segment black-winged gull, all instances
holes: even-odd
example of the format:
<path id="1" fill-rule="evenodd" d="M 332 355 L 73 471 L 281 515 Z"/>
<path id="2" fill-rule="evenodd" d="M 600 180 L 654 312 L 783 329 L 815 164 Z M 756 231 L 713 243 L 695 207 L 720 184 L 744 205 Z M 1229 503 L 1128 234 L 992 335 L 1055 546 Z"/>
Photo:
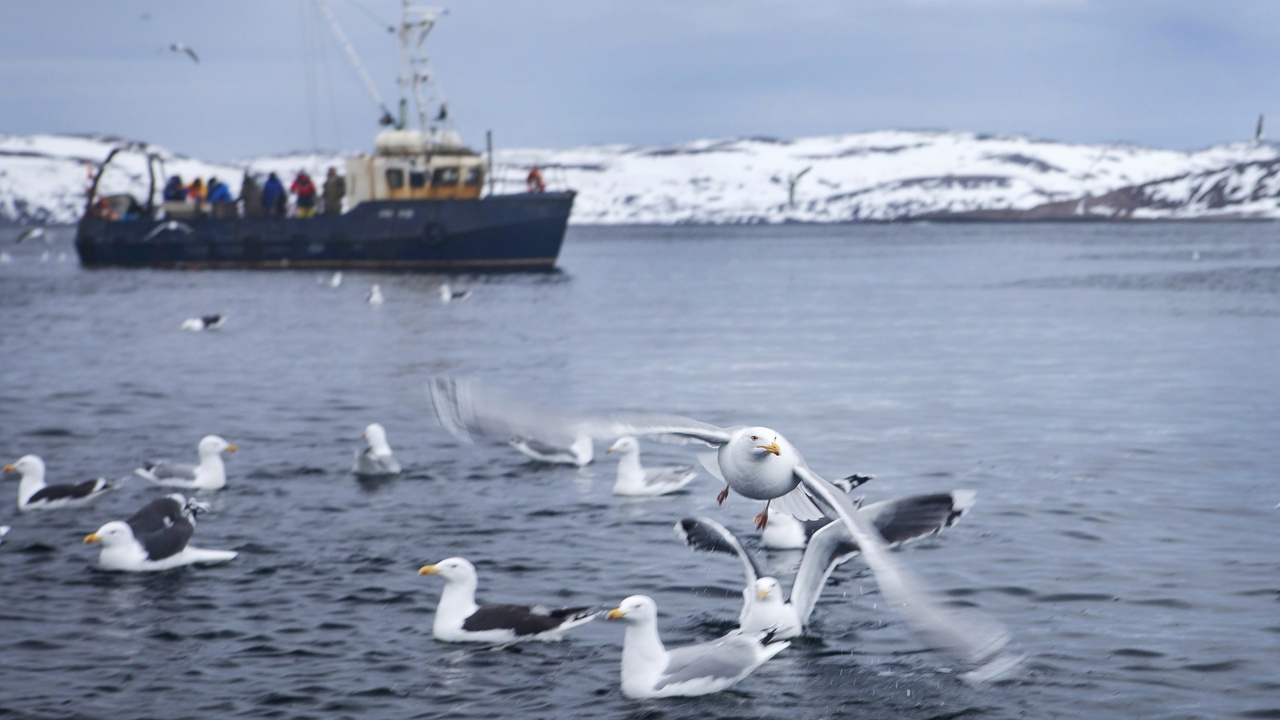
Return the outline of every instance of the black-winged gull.
<path id="1" fill-rule="evenodd" d="M 185 319 L 179 326 L 179 330 L 198 332 L 209 330 L 214 330 L 219 328 L 226 322 L 226 316 L 222 314 L 213 314 L 204 316 Z"/>
<path id="2" fill-rule="evenodd" d="M 977 682 L 1005 674 L 1021 661 L 1006 651 L 1010 636 L 1002 626 L 972 611 L 946 608 L 933 597 L 926 584 L 892 557 L 867 518 L 859 516 L 853 503 L 843 492 L 809 468 L 802 455 L 780 432 L 764 426 L 721 427 L 682 416 L 652 413 L 617 413 L 608 415 L 578 416 L 527 407 L 490 395 L 466 379 L 442 377 L 431 380 L 429 387 L 437 417 L 445 428 L 460 438 L 517 436 L 537 432 L 605 438 L 626 435 L 646 435 L 665 442 L 701 442 L 718 449 L 714 463 L 703 462 L 711 470 L 716 470 L 726 485 L 719 498 L 726 497 L 730 489 L 748 498 L 766 501 L 766 513 L 770 503 L 800 519 L 817 519 L 824 514 L 840 519 L 860 549 L 888 605 L 901 613 L 913 630 L 939 649 L 975 668 L 964 676 Z M 757 527 L 765 524 L 765 511 L 756 516 Z"/>
<path id="3" fill-rule="evenodd" d="M 746 633 L 774 629 L 780 639 L 794 637 L 802 633 L 831 573 L 837 566 L 858 554 L 858 546 L 850 540 L 848 530 L 840 523 L 831 523 L 815 533 L 805 551 L 788 597 L 784 597 L 780 581 L 764 572 L 736 535 L 710 517 L 684 518 L 676 524 L 676 531 L 684 542 L 695 550 L 737 555 L 743 564 L 746 578 L 743 594 L 744 602 L 739 617 L 740 628 Z M 967 489 L 952 492 L 911 496 L 875 503 L 859 509 L 858 514 L 868 517 L 890 547 L 935 534 L 957 522 L 973 505 L 975 494 Z"/>
<path id="4" fill-rule="evenodd" d="M 18 508 L 20 512 L 36 510 L 66 508 L 83 506 L 95 500 L 114 486 L 104 477 L 73 484 L 45 484 L 46 465 L 40 456 L 30 454 L 22 457 L 13 463 L 4 466 L 3 473 L 18 471 L 21 475 L 18 493 Z"/>
<path id="5" fill-rule="evenodd" d="M 145 463 L 143 467 L 135 470 L 135 474 L 159 485 L 199 490 L 215 490 L 223 488 L 226 483 L 225 466 L 221 456 L 222 452 L 236 452 L 239 448 L 217 435 L 207 435 L 198 444 L 199 465 L 175 463 L 165 460 L 156 460 Z"/>
<path id="6" fill-rule="evenodd" d="M 207 509 L 207 505 L 186 499 L 183 495 L 176 493 L 147 504 L 127 520 L 109 522 L 83 539 L 85 544 L 102 543 L 102 549 L 99 555 L 99 566 L 105 570 L 131 572 L 147 572 L 160 571 L 191 564 L 208 564 L 225 562 L 237 557 L 236 551 L 203 549 L 187 545 L 194 531 L 194 520 L 197 513 Z"/>
<path id="7" fill-rule="evenodd" d="M 388 443 L 385 430 L 380 423 L 371 423 L 361 434 L 366 440 L 366 447 L 362 450 L 355 451 L 355 459 L 352 472 L 359 477 L 382 477 L 399 474 L 401 470 L 401 466 L 394 456 Z"/>
<path id="8" fill-rule="evenodd" d="M 472 289 L 466 289 L 457 291 L 453 290 L 447 282 L 440 286 L 439 290 L 442 303 L 447 304 L 453 301 L 461 301 L 470 297 L 472 293 Z"/>
<path id="9" fill-rule="evenodd" d="M 692 465 L 676 465 L 645 468 L 641 465 L 639 457 L 640 453 L 638 440 L 630 436 L 623 436 L 615 441 L 605 452 L 610 453 L 617 453 L 619 457 L 616 481 L 612 489 L 613 494 L 624 496 L 654 496 L 667 494 L 680 490 L 695 478 L 698 472 Z"/>
<path id="10" fill-rule="evenodd" d="M 565 632 L 593 619 L 597 612 L 588 607 L 569 607 L 555 608 L 538 605 L 477 604 L 475 597 L 478 582 L 475 568 L 466 558 L 452 557 L 420 568 L 419 575 L 439 575 L 446 581 L 432 626 L 433 638 L 448 642 L 477 642 L 503 644 L 525 641 L 559 641 Z"/>
<path id="11" fill-rule="evenodd" d="M 618 607 L 608 613 L 608 619 L 626 621 L 621 664 L 621 691 L 628 698 L 649 698 L 705 695 L 721 691 L 740 681 L 769 659 L 790 645 L 787 641 L 774 642 L 772 633 L 746 633 L 735 631 L 713 641 L 670 649 L 664 646 L 657 628 L 657 608 L 653 599 L 644 595 L 634 595 L 623 600 Z"/>

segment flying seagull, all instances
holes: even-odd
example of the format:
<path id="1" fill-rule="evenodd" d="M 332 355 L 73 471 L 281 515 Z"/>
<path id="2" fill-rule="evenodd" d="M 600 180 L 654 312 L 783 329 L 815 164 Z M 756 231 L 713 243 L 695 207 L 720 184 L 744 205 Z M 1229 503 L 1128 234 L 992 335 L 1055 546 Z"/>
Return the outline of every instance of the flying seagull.
<path id="1" fill-rule="evenodd" d="M 195 51 L 191 47 L 179 42 L 173 42 L 168 47 L 169 52 L 184 53 L 190 57 L 194 62 L 199 63 L 200 61 Z"/>
<path id="2" fill-rule="evenodd" d="M 765 510 L 755 517 L 758 528 L 765 525 L 770 504 L 800 519 L 816 519 L 825 514 L 839 519 L 861 551 L 888 605 L 901 612 L 912 628 L 934 645 L 975 668 L 964 676 L 974 682 L 1003 676 L 1022 660 L 1005 651 L 1011 637 L 1002 626 L 975 613 L 943 607 L 925 583 L 891 557 L 884 541 L 867 517 L 860 514 L 848 496 L 808 467 L 802 455 L 779 431 L 763 426 L 721 427 L 679 415 L 652 413 L 618 413 L 605 415 L 579 416 L 528 407 L 495 397 L 465 378 L 438 377 L 429 386 L 437 418 L 446 429 L 461 439 L 470 440 L 477 436 L 508 437 L 536 432 L 604 438 L 642 434 L 663 442 L 686 443 L 701 442 L 718 450 L 702 458 L 704 466 L 727 484 L 718 497 L 722 501 L 731 490 L 750 499 L 766 501 Z"/>

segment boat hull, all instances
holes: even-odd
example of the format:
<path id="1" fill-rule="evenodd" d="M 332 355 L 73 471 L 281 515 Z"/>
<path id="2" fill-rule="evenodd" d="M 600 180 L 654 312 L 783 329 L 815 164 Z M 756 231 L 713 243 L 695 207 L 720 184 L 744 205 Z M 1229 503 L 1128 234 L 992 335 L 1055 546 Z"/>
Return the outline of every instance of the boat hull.
<path id="1" fill-rule="evenodd" d="M 405 271 L 544 271 L 554 269 L 575 195 L 574 191 L 496 196 L 470 200 L 366 201 L 343 215 L 306 218 L 198 218 L 173 222 L 151 219 L 108 220 L 86 216 L 78 225 L 75 245 L 84 268 L 113 267 L 191 269 L 359 269 Z"/>

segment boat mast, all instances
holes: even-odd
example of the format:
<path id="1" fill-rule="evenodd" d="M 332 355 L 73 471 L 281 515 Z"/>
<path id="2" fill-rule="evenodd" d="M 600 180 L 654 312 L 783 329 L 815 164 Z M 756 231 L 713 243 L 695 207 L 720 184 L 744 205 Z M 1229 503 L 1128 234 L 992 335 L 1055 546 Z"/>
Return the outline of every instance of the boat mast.
<path id="1" fill-rule="evenodd" d="M 409 0 L 403 0 L 403 19 L 399 27 L 400 50 L 400 71 L 398 82 L 401 88 L 401 128 L 405 125 L 406 97 L 413 97 L 419 127 L 424 132 L 444 126 L 452 128 L 453 122 L 423 48 L 424 41 L 433 28 L 439 15 L 446 13 L 443 8 L 415 5 Z M 439 109 L 436 115 L 429 119 L 428 107 L 432 104 L 438 104 Z"/>

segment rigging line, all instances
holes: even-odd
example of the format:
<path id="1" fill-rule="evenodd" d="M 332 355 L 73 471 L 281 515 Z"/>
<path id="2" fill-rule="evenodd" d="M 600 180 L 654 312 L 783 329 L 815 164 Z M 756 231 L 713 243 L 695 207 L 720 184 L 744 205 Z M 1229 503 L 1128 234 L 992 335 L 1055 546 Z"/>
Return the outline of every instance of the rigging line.
<path id="1" fill-rule="evenodd" d="M 310 28 L 310 15 L 307 0 L 299 0 L 299 7 L 301 18 L 300 24 L 303 38 L 303 62 L 307 101 L 308 108 L 307 112 L 312 150 L 317 149 L 316 108 L 314 69 L 311 63 L 312 46 Z"/>
<path id="2" fill-rule="evenodd" d="M 320 59 L 321 73 L 323 77 L 327 91 L 328 103 L 333 129 L 333 137 L 334 145 L 330 150 L 340 150 L 342 146 L 342 136 L 339 119 L 338 109 L 338 99 L 334 89 L 334 82 L 329 59 L 332 46 L 324 40 L 325 33 L 319 32 L 320 38 L 318 48 L 318 55 Z"/>
<path id="3" fill-rule="evenodd" d="M 386 22 L 372 11 L 362 4 L 353 0 L 346 0 L 348 3 L 363 13 L 380 27 L 388 32 L 394 33 L 395 29 L 394 24 Z"/>

